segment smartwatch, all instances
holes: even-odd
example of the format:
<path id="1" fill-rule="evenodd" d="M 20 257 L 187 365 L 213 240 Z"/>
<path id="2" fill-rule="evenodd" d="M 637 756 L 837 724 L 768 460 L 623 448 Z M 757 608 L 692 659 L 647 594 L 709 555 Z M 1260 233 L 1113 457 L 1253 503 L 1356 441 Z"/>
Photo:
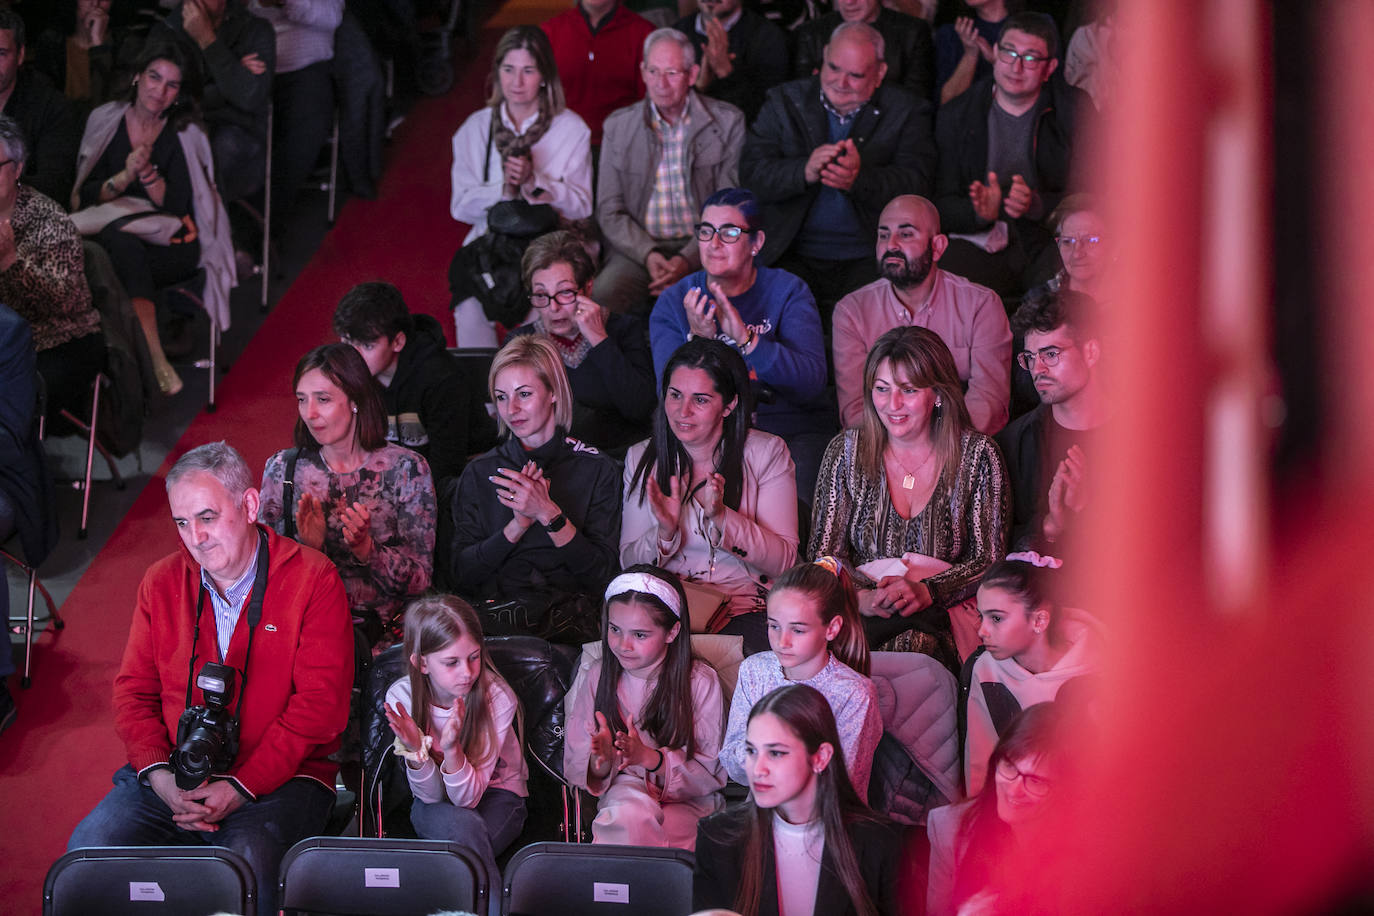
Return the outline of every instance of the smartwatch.
<path id="1" fill-rule="evenodd" d="M 567 525 L 567 518 L 565 514 L 561 512 L 548 523 L 543 526 L 548 533 L 552 534 L 562 530 Z"/>

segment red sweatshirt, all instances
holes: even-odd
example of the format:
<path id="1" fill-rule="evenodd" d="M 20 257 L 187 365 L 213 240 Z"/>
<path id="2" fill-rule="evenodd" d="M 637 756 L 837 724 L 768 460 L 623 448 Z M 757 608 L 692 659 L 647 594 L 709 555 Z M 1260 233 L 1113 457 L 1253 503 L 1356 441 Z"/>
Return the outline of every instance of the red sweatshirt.
<path id="1" fill-rule="evenodd" d="M 225 663 L 238 671 L 230 709 L 237 707 L 239 690 L 247 689 L 240 718 L 240 750 L 227 775 L 252 797 L 272 792 L 296 775 L 315 779 L 332 791 L 337 765 L 326 758 L 336 749 L 347 720 L 353 675 L 353 639 L 351 619 L 342 583 L 332 563 L 318 552 L 268 531 L 269 568 L 262 617 L 253 638 L 252 657 L 248 659 L 247 605 L 231 638 Z M 150 566 L 140 586 L 129 639 L 113 692 L 117 732 L 126 745 L 130 763 L 138 773 L 169 760 L 186 696 L 188 672 L 198 674 L 205 661 L 219 661 L 213 610 L 208 596 L 202 609 L 195 661 L 190 660 L 201 569 L 184 548 Z M 192 685 L 192 705 L 205 703 L 200 689 Z"/>

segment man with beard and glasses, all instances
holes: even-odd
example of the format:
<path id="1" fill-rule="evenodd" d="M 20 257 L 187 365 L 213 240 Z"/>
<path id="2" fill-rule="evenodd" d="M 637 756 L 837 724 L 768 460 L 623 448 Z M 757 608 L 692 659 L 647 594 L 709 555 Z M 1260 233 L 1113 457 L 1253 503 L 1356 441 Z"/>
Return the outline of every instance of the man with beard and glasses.
<path id="1" fill-rule="evenodd" d="M 850 293 L 838 302 L 833 318 L 832 341 L 837 396 L 843 425 L 855 428 L 863 417 L 863 369 L 868 351 L 882 334 L 896 326 L 923 326 L 937 333 L 949 348 L 966 389 L 965 399 L 974 427 L 990 435 L 1003 428 L 1008 418 L 1012 334 L 1000 299 L 991 290 L 936 267 L 949 241 L 940 231 L 939 210 L 929 200 L 910 194 L 891 199 L 878 218 L 876 253 L 881 278 Z"/>
<path id="2" fill-rule="evenodd" d="M 1102 342 L 1097 303 L 1087 294 L 1061 288 L 1055 292 L 1043 288 L 1029 293 L 1013 317 L 1015 332 L 1024 335 L 1024 347 L 1016 359 L 1030 373 L 1041 402 L 1037 408 L 1011 422 L 997 437 L 1013 489 L 1013 514 L 1009 545 L 1014 550 L 1032 549 L 1062 557 L 1068 552 L 1064 543 L 1073 534 L 1077 517 L 1089 503 L 1092 479 L 1090 457 L 1101 454 L 1100 440 L 1113 412 L 1112 398 L 1101 373 Z"/>

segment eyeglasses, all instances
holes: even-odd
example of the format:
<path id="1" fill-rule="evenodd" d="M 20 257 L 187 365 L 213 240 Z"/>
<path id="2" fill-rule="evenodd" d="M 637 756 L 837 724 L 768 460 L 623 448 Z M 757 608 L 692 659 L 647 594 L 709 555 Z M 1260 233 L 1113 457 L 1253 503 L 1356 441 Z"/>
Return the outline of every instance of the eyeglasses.
<path id="1" fill-rule="evenodd" d="M 1084 251 L 1092 251 L 1099 247 L 1105 240 L 1099 236 L 1056 236 L 1056 242 L 1060 248 L 1070 251 L 1077 249 L 1081 246 Z"/>
<path id="2" fill-rule="evenodd" d="M 997 50 L 1002 62 L 1013 65 L 1019 61 L 1027 68 L 1033 69 L 1044 63 L 1049 57 L 1032 52 L 1020 52 L 1006 45 L 998 44 Z"/>
<path id="3" fill-rule="evenodd" d="M 685 75 L 687 71 L 680 69 L 662 69 L 647 67 L 642 67 L 644 74 L 648 79 L 656 79 L 661 77 L 671 81 L 679 78 Z"/>
<path id="4" fill-rule="evenodd" d="M 1019 365 L 1028 371 L 1033 371 L 1035 363 L 1037 359 L 1047 367 L 1055 367 L 1059 362 L 1064 352 L 1076 348 L 1076 344 L 1065 347 L 1049 347 L 1034 351 L 1026 350 L 1019 353 L 1016 358 Z"/>
<path id="5" fill-rule="evenodd" d="M 698 241 L 703 244 L 710 242 L 717 234 L 725 244 L 735 244 L 748 230 L 732 224 L 727 224 L 717 227 L 703 221 L 695 226 L 695 234 Z"/>
<path id="6" fill-rule="evenodd" d="M 1007 784 L 1014 784 L 1019 777 L 1027 794 L 1033 797 L 1042 798 L 1049 794 L 1052 787 L 1051 781 L 1045 778 L 1034 774 L 1021 771 L 1009 761 L 1003 760 L 997 764 L 995 772 L 997 778 Z"/>
<path id="7" fill-rule="evenodd" d="M 561 305 L 569 305 L 574 303 L 580 293 L 575 287 L 556 291 L 552 296 L 544 293 L 532 293 L 529 297 L 529 302 L 533 307 L 541 309 L 549 306 L 554 301 Z"/>

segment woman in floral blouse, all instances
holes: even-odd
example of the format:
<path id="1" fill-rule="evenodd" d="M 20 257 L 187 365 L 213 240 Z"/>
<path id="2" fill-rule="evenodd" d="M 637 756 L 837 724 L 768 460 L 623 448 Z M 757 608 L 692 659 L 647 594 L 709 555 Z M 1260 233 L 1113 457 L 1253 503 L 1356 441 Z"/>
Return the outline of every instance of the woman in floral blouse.
<path id="1" fill-rule="evenodd" d="M 293 384 L 300 414 L 294 430 L 295 447 L 278 452 L 267 462 L 262 483 L 262 520 L 278 532 L 325 553 L 338 567 L 355 618 L 361 618 L 367 635 L 377 648 L 398 640 L 402 629 L 401 609 L 408 600 L 425 592 L 431 582 L 437 502 L 427 461 L 413 451 L 385 442 L 386 423 L 379 390 L 362 357 L 348 344 L 332 344 L 314 348 L 297 364 Z"/>

